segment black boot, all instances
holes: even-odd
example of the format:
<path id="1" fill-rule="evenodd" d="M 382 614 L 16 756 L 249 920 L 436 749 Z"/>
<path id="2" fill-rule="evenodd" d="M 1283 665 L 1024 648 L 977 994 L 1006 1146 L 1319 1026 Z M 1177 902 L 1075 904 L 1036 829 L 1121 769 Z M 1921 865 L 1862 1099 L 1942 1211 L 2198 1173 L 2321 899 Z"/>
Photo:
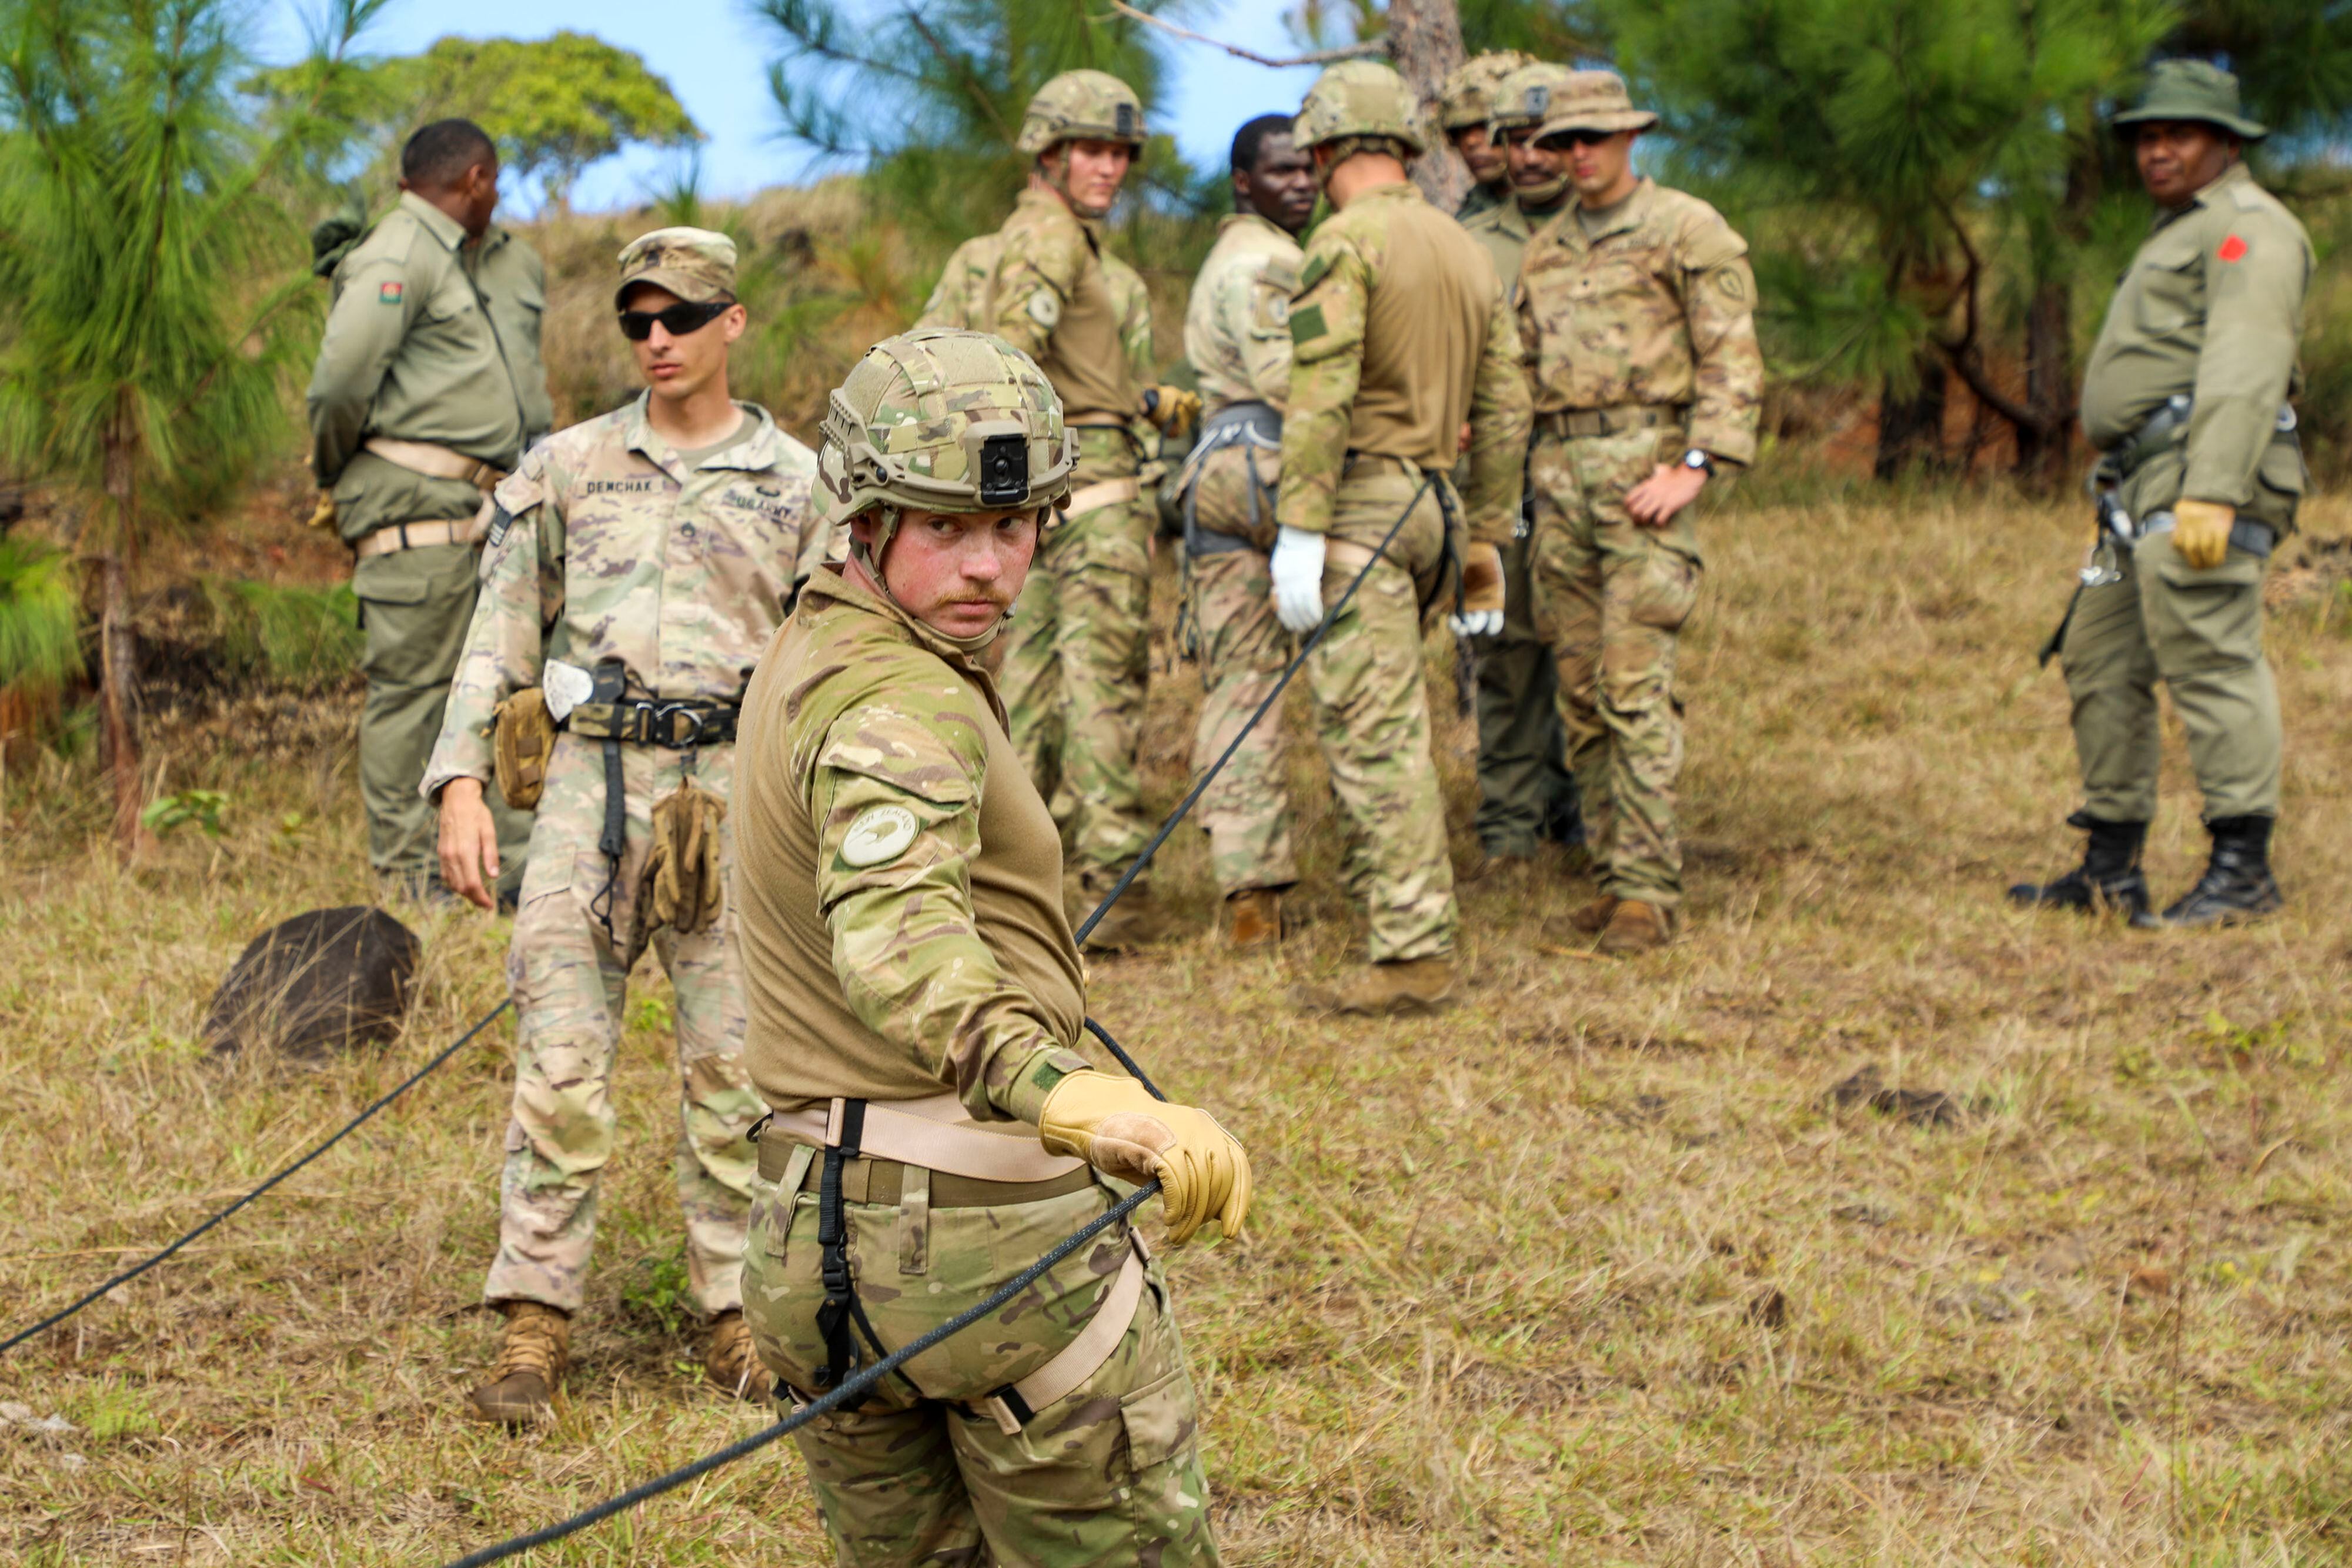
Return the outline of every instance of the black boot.
<path id="1" fill-rule="evenodd" d="M 2067 820 L 2069 824 L 2090 833 L 2082 865 L 2048 884 L 2021 883 L 2009 889 L 2009 899 L 2019 905 L 2065 908 L 2089 913 L 2116 912 L 2139 920 L 2149 909 L 2149 893 L 2139 863 L 2147 823 L 2104 821 L 2079 810 Z"/>
<path id="2" fill-rule="evenodd" d="M 2281 908 L 2284 900 L 2267 862 L 2267 849 L 2275 819 L 2264 815 L 2210 820 L 2207 824 L 2213 843 L 2207 871 L 2189 893 L 2158 915 L 2143 910 L 2134 915 L 2133 925 L 2147 929 L 2223 926 L 2242 924 Z"/>

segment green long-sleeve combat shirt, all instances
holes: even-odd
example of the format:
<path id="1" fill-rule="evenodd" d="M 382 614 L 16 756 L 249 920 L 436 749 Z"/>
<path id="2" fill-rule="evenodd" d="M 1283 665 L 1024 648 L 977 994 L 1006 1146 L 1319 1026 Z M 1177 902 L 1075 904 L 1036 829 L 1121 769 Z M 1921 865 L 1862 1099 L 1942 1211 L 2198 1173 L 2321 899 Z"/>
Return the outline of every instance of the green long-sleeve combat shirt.
<path id="1" fill-rule="evenodd" d="M 2281 402 L 2301 390 L 2296 351 L 2315 255 L 2302 225 L 2239 163 L 2180 207 L 2161 214 L 2119 284 L 2086 368 L 2082 400 L 2082 424 L 2093 446 L 2109 451 L 2127 440 L 2166 400 L 2179 393 L 2194 398 L 2179 497 L 2243 507 L 2254 496 L 2257 474 L 2273 443 Z M 2166 504 L 2164 499 L 2141 498 L 2142 508 Z"/>
<path id="2" fill-rule="evenodd" d="M 315 480 L 336 496 L 341 533 L 349 541 L 394 523 L 470 516 L 480 497 L 466 482 L 423 476 L 361 453 L 367 438 L 378 436 L 441 445 L 501 468 L 513 468 L 528 442 L 546 433 L 553 421 L 539 344 L 545 291 L 542 262 L 530 247 L 496 226 L 471 246 L 460 223 L 410 192 L 335 268 L 331 309 L 307 398 Z"/>

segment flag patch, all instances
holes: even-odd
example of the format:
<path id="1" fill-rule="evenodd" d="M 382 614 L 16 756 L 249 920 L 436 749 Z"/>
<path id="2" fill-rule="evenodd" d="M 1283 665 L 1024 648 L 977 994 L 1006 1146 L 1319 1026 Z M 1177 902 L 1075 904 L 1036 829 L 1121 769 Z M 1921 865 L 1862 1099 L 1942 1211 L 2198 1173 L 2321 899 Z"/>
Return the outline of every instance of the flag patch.
<path id="1" fill-rule="evenodd" d="M 2219 247 L 2217 253 L 2220 259 L 2226 263 L 2234 263 L 2247 255 L 2250 248 L 2246 242 L 2239 235 L 2232 234 L 2226 238 Z"/>
<path id="2" fill-rule="evenodd" d="M 400 304 L 404 295 L 404 283 L 401 281 L 383 281 L 379 286 L 378 298 L 380 303 L 390 304 Z"/>

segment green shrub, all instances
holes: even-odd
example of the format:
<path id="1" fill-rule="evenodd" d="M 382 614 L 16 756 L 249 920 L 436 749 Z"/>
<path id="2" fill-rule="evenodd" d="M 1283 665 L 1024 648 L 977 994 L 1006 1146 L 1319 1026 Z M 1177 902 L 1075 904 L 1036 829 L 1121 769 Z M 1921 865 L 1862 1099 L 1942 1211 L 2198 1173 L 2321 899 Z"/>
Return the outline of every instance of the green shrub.
<path id="1" fill-rule="evenodd" d="M 28 696 L 50 695 L 77 677 L 84 669 L 79 640 L 80 612 L 68 556 L 28 542 L 0 538 L 0 687 L 14 687 Z"/>
<path id="2" fill-rule="evenodd" d="M 357 672 L 363 647 L 355 595 L 348 584 L 327 590 L 275 585 L 256 581 L 205 579 L 203 587 L 213 612 L 226 664 L 237 674 L 257 674 L 314 692 L 340 685 Z"/>

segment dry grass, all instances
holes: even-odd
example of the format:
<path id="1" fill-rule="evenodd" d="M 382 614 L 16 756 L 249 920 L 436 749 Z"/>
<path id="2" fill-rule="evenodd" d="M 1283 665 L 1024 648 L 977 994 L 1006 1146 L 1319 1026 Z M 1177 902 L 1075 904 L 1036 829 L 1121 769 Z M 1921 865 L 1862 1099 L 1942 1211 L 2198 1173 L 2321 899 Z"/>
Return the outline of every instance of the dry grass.
<path id="1" fill-rule="evenodd" d="M 1664 956 L 1617 965 L 1539 951 L 1537 925 L 1583 891 L 1556 865 L 1467 888 L 1469 1000 L 1435 1022 L 1296 1022 L 1279 1001 L 1292 974 L 1336 969 L 1357 939 L 1328 880 L 1302 900 L 1315 922 L 1277 962 L 1234 963 L 1202 938 L 1098 973 L 1096 1008 L 1171 1087 L 1227 1114 L 1260 1163 L 1256 1242 L 1176 1261 L 1223 1538 L 1235 1563 L 2307 1563 L 2352 1557 L 2346 1060 L 2352 1019 L 2343 916 L 2352 759 L 2352 597 L 2322 575 L 2273 622 L 2290 728 L 2284 916 L 2241 934 L 2160 940 L 2006 909 L 2000 887 L 2074 852 L 2063 692 L 2030 653 L 2056 611 L 2075 547 L 2072 509 L 1930 495 L 1771 507 L 1760 494 L 1710 522 L 1711 584 L 1687 651 L 1696 898 L 1691 938 Z M 577 1508 L 755 1426 L 698 1385 L 681 1322 L 658 983 L 632 1001 L 621 1141 L 569 1411 L 554 1429 L 517 1441 L 462 1424 L 457 1398 L 491 1340 L 473 1301 L 489 1243 L 505 1074 L 503 1026 L 337 1153 L 173 1264 L 0 1363 L 0 1397 L 68 1418 L 69 1437 L 0 1431 L 0 1555 L 15 1563 L 429 1563 Z M 300 907 L 365 898 L 348 747 L 293 768 L 221 748 L 174 758 L 173 777 L 233 796 L 227 844 L 170 843 L 158 865 L 126 874 L 92 847 L 103 804 L 81 774 L 11 775 L 0 917 L 9 960 L 0 977 L 0 1295 L 12 1328 L 187 1224 L 312 1142 L 499 996 L 499 928 L 476 918 L 425 918 L 428 981 L 407 1037 L 383 1057 L 307 1072 L 203 1065 L 190 1043 L 208 990 L 254 930 Z M 815 1562 L 820 1550 L 794 1457 L 771 1452 L 537 1558 L 543 1563 Z M 1921 1126 L 1823 1096 L 1863 1065 L 1966 1106 L 1958 1124 Z M 2201 849 L 2176 742 L 2152 862 L 2168 895 L 2192 876 Z M 1154 799 L 1173 802 L 1194 685 L 1182 670 L 1155 686 Z M 1174 846 L 1168 886 L 1196 916 L 1211 904 L 1197 836 Z M 1337 864 L 1316 764 L 1300 759 L 1316 872 Z M 1448 788 L 1458 828 L 1469 806 L 1465 732 L 1448 726 Z"/>

